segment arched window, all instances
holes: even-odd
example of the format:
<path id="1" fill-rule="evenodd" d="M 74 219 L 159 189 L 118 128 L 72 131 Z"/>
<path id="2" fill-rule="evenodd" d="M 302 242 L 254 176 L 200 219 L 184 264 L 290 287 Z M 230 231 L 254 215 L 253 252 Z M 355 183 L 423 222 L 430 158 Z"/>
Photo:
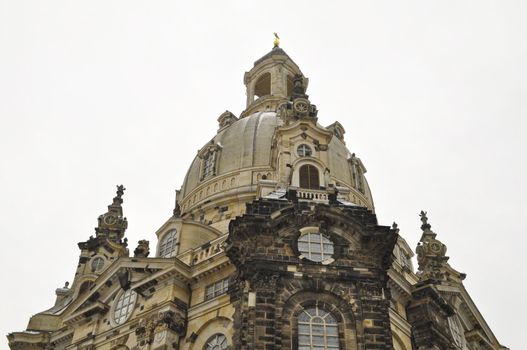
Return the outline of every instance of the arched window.
<path id="1" fill-rule="evenodd" d="M 92 281 L 86 281 L 82 283 L 79 289 L 79 295 L 84 293 L 94 286 L 94 282 Z"/>
<path id="2" fill-rule="evenodd" d="M 203 350 L 222 350 L 227 349 L 228 345 L 225 335 L 221 334 L 218 333 L 209 338 L 206 343 Z"/>
<path id="3" fill-rule="evenodd" d="M 339 343 L 338 324 L 337 319 L 330 313 L 316 306 L 314 307 L 304 309 L 298 316 L 298 349 L 302 350 L 321 349 L 319 350 L 334 349 L 340 349 Z"/>
<path id="4" fill-rule="evenodd" d="M 314 189 L 320 189 L 320 185 L 319 174 L 318 170 L 314 165 L 307 164 L 300 167 L 299 172 L 299 182 L 301 188 Z"/>
<path id="5" fill-rule="evenodd" d="M 165 234 L 162 239 L 159 246 L 159 256 L 165 258 L 169 258 L 175 256 L 177 243 L 177 230 L 174 229 Z"/>
<path id="6" fill-rule="evenodd" d="M 293 77 L 290 75 L 288 75 L 287 78 L 287 95 L 288 97 L 292 95 L 293 93 L 294 84 L 293 81 Z"/>
<path id="7" fill-rule="evenodd" d="M 271 74 L 267 72 L 261 75 L 256 82 L 254 88 L 254 94 L 257 98 L 271 94 Z"/>

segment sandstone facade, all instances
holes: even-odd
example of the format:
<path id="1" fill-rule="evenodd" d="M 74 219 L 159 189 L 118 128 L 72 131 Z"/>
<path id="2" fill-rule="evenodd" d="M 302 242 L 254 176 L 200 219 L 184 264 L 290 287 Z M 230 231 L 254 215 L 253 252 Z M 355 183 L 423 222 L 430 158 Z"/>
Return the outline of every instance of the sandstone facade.
<path id="1" fill-rule="evenodd" d="M 378 349 L 416 350 L 449 349 L 492 350 L 503 349 L 463 286 L 464 275 L 449 266 L 445 246 L 431 229 L 426 212 L 421 213 L 423 236 L 416 251 L 419 265 L 416 273 L 410 260 L 414 254 L 400 234 L 396 224 L 386 226 L 378 223 L 364 164 L 344 143 L 345 128 L 338 121 L 326 127 L 318 123 L 318 111 L 305 92 L 309 81 L 298 66 L 280 47 L 276 46 L 259 60 L 243 79 L 247 89 L 247 109 L 238 117 L 227 110 L 218 117 L 218 133 L 198 152 L 177 195 L 174 213 L 156 232 L 158 242 L 151 246 L 147 240 L 140 241 L 132 256 L 125 236 L 127 221 L 123 213 L 124 186 L 120 186 L 107 212 L 99 217 L 95 235 L 79 244 L 80 254 L 72 284 L 56 290 L 56 302 L 53 307 L 30 318 L 27 330 L 8 334 L 9 344 L 12 350 L 165 349 L 191 350 L 250 349 L 340 349 L 355 350 Z"/>

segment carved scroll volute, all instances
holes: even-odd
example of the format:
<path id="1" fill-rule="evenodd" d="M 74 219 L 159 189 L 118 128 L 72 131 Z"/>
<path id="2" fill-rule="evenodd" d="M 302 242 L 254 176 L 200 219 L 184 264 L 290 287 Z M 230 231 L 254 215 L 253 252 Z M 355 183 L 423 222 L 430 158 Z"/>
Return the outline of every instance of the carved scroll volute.
<path id="1" fill-rule="evenodd" d="M 137 344 L 140 348 L 144 348 L 150 345 L 154 344 L 153 350 L 159 345 L 176 342 L 180 336 L 184 334 L 186 324 L 185 320 L 182 316 L 171 311 L 164 311 L 141 320 L 138 325 L 135 331 L 137 339 Z"/>

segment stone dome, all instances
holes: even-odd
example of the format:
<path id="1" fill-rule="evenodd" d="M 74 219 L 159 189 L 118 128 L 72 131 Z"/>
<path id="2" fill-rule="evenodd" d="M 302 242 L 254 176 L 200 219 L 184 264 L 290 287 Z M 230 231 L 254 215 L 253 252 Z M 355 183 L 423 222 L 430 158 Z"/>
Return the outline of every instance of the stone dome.
<path id="1" fill-rule="evenodd" d="M 237 172 L 246 169 L 271 167 L 271 149 L 273 136 L 276 128 L 279 122 L 275 112 L 259 112 L 249 116 L 238 120 L 228 127 L 222 130 L 206 145 L 202 149 L 214 144 L 220 149 L 215 160 L 215 172 L 213 178 L 204 182 L 209 182 L 217 178 L 222 178 L 227 174 L 232 173 L 233 175 Z M 181 189 L 181 196 L 184 198 L 191 193 L 203 183 L 202 178 L 202 160 L 198 154 L 193 161 L 188 171 Z M 231 187 L 230 182 L 223 187 Z M 219 187 L 221 190 L 221 183 Z"/>
<path id="2" fill-rule="evenodd" d="M 256 62 L 250 71 L 245 73 L 244 80 L 247 90 L 247 107 L 239 119 L 227 110 L 218 118 L 219 128 L 217 135 L 199 150 L 188 171 L 180 191 L 178 191 L 177 200 L 182 216 L 211 226 L 221 231 L 226 231 L 226 224 L 232 218 L 243 213 L 246 204 L 259 197 L 285 195 L 286 191 L 294 191 L 300 198 L 327 201 L 331 194 L 337 194 L 339 199 L 374 210 L 373 200 L 364 174 L 366 170 L 360 159 L 348 150 L 344 141 L 344 128 L 338 121 L 324 128 L 318 123 L 316 106 L 310 102 L 305 92 L 309 80 L 302 73 L 298 67 L 282 49 L 275 48 Z"/>
<path id="3" fill-rule="evenodd" d="M 188 213 L 207 204 L 214 204 L 221 205 L 221 200 L 233 195 L 246 202 L 241 198 L 247 196 L 247 200 L 253 200 L 258 197 L 258 184 L 263 183 L 272 184 L 277 189 L 283 189 L 293 184 L 287 182 L 281 173 L 277 158 L 273 151 L 277 148 L 276 141 L 276 133 L 278 128 L 285 127 L 284 122 L 276 112 L 258 112 L 244 118 L 237 120 L 219 132 L 198 152 L 187 173 L 179 194 L 181 201 L 183 213 Z M 358 189 L 358 181 L 353 178 L 353 171 L 351 161 L 355 156 L 347 148 L 343 140 L 338 137 L 332 137 L 327 146 L 325 161 L 321 162 L 321 169 L 329 169 L 331 180 L 342 192 L 350 191 L 357 192 L 348 199 L 358 204 L 373 208 L 373 203 L 367 182 L 363 176 L 365 169 L 363 168 L 360 175 L 363 179 L 363 189 Z M 214 171 L 209 177 L 203 178 L 204 164 L 204 155 L 207 149 L 214 149 Z M 334 125 L 325 128 L 317 124 L 318 128 L 334 133 Z M 361 159 L 355 158 L 359 165 L 363 167 Z M 284 151 L 294 153 L 294 149 Z"/>

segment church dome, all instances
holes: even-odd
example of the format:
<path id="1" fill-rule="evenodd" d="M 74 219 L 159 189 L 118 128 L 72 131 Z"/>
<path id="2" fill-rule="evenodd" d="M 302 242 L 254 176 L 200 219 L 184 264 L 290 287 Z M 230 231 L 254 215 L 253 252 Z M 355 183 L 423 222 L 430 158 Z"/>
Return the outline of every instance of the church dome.
<path id="1" fill-rule="evenodd" d="M 205 192 L 205 196 L 213 194 L 220 190 L 226 190 L 235 184 L 230 182 L 241 170 L 257 168 L 271 168 L 271 149 L 273 136 L 279 121 L 275 112 L 258 112 L 236 121 L 231 125 L 221 131 L 208 143 L 203 147 L 193 161 L 188 171 L 181 189 L 181 197 L 186 197 L 204 184 L 212 182 L 216 185 L 215 179 L 224 179 L 216 186 L 212 186 L 211 190 Z M 213 167 L 213 171 L 209 179 L 204 176 L 203 162 L 206 155 L 203 151 L 211 147 L 216 150 L 211 157 L 215 157 Z M 229 178 L 223 178 L 229 174 L 234 176 Z M 206 198 L 201 194 L 202 199 Z M 197 198 L 199 199 L 199 192 Z"/>
<path id="2" fill-rule="evenodd" d="M 327 200 L 330 193 L 337 193 L 340 199 L 374 210 L 373 202 L 369 188 L 364 176 L 366 170 L 360 159 L 347 149 L 344 140 L 344 128 L 338 121 L 324 128 L 318 123 L 316 106 L 311 104 L 305 92 L 308 80 L 287 54 L 281 48 L 275 48 L 254 63 L 252 70 L 245 73 L 244 81 L 247 88 L 247 107 L 239 118 L 227 110 L 218 118 L 219 129 L 217 134 L 199 150 L 187 173 L 177 199 L 182 216 L 214 227 L 225 232 L 227 222 L 233 217 L 243 214 L 246 204 L 259 197 L 285 195 L 286 191 L 294 190 L 303 199 Z"/>

